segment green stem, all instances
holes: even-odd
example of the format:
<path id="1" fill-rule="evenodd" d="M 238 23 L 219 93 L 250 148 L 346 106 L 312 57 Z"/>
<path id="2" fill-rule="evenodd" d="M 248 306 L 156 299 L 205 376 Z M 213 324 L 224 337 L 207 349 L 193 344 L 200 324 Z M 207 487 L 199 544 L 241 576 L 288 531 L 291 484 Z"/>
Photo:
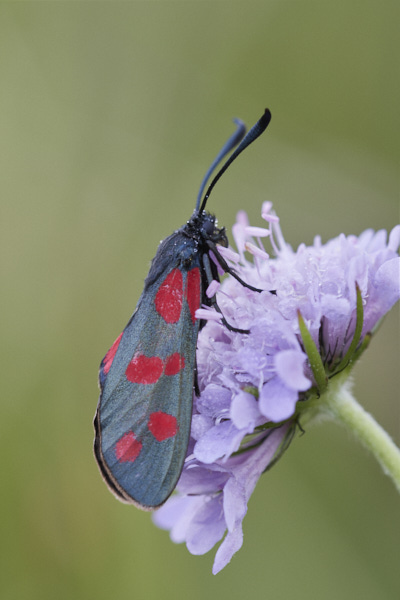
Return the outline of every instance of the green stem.
<path id="1" fill-rule="evenodd" d="M 400 450 L 394 443 L 385 430 L 377 423 L 373 417 L 360 406 L 351 393 L 349 383 L 345 381 L 343 377 L 337 376 L 331 380 L 327 389 L 321 398 L 323 411 L 338 421 L 354 434 L 375 457 L 384 471 L 391 479 L 400 493 Z"/>

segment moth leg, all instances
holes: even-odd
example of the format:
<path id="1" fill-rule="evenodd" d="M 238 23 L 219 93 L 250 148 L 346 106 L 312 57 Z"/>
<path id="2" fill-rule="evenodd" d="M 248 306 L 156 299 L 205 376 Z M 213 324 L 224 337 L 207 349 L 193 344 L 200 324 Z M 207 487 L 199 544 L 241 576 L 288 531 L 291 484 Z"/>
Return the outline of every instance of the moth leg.
<path id="1" fill-rule="evenodd" d="M 216 244 L 212 240 L 208 239 L 205 241 L 214 254 L 216 259 L 220 265 L 223 270 L 237 280 L 240 284 L 249 289 L 256 292 L 260 293 L 267 290 L 263 290 L 254 287 L 242 280 L 233 269 L 228 264 L 222 256 L 219 251 Z M 270 293 L 276 295 L 276 290 L 269 290 Z"/>
<path id="2" fill-rule="evenodd" d="M 193 384 L 194 390 L 196 397 L 199 397 L 200 395 L 200 391 L 198 381 L 198 377 L 197 358 L 197 354 L 195 358 L 194 373 L 194 382 Z"/>
<path id="3" fill-rule="evenodd" d="M 214 295 L 210 298 L 208 300 L 211 306 L 222 316 L 221 321 L 228 330 L 234 332 L 246 334 L 250 333 L 250 331 L 234 327 L 228 323 L 223 314 L 218 304 Z M 213 276 L 210 261 L 208 254 L 204 254 L 202 259 L 203 261 L 203 266 L 207 281 L 209 286 L 215 279 Z"/>

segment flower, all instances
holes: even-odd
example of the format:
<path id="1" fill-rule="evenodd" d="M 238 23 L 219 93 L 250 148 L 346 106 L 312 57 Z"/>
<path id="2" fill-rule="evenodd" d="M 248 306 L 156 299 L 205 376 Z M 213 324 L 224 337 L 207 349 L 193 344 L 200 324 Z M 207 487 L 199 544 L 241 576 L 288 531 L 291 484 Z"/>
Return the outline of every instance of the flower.
<path id="1" fill-rule="evenodd" d="M 175 494 L 153 515 L 157 526 L 170 530 L 172 541 L 186 543 L 191 554 L 202 554 L 210 550 L 227 533 L 216 554 L 213 573 L 220 571 L 243 544 L 242 522 L 247 510 L 247 503 L 261 474 L 280 456 L 293 436 L 305 401 L 324 392 L 314 362 L 319 363 L 326 381 L 351 365 L 376 325 L 400 297 L 400 259 L 397 254 L 400 243 L 400 224 L 393 229 L 387 241 L 387 232 L 367 230 L 358 237 L 341 235 L 323 245 L 317 236 L 312 246 L 300 245 L 296 252 L 285 242 L 276 216 L 271 211 L 271 203 L 263 203 L 262 214 L 269 228 L 251 227 L 244 211 L 239 213 L 232 232 L 238 251 L 220 247 L 221 254 L 243 281 L 264 291 L 257 293 L 247 288 L 230 275 L 217 290 L 217 301 L 227 322 L 237 328 L 249 330 L 248 335 L 228 330 L 220 321 L 220 315 L 212 308 L 198 310 L 198 317 L 208 321 L 198 337 L 197 364 L 200 395 L 194 398 L 190 445 L 184 468 Z M 261 239 L 269 239 L 275 256 L 270 259 Z M 206 291 L 212 296 L 218 286 Z M 317 359 L 310 357 L 314 348 Z M 253 260 L 246 259 L 246 250 Z"/>

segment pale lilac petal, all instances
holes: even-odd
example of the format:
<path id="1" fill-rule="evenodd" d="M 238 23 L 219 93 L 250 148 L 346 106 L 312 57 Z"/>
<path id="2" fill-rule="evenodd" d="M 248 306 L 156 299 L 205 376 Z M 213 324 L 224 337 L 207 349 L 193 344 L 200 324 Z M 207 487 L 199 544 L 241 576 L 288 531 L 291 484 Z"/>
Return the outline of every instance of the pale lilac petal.
<path id="1" fill-rule="evenodd" d="M 364 319 L 363 334 L 370 332 L 382 316 L 387 313 L 400 298 L 400 258 L 397 257 L 385 262 L 378 270 L 375 277 L 374 285 L 374 289 L 371 293 L 371 297 L 374 301 L 368 302 L 364 309 Z"/>
<path id="2" fill-rule="evenodd" d="M 215 425 L 213 419 L 203 414 L 195 414 L 192 416 L 191 431 L 191 435 L 194 440 L 198 440 L 210 429 Z"/>
<path id="3" fill-rule="evenodd" d="M 247 457 L 245 456 L 242 462 L 235 471 L 235 475 L 237 479 L 241 479 L 245 488 L 246 499 L 249 499 L 257 483 L 259 478 L 271 461 L 287 433 L 288 425 L 285 425 L 269 431 L 264 440 L 256 449 L 249 453 Z"/>
<path id="4" fill-rule="evenodd" d="M 368 245 L 368 252 L 371 253 L 376 252 L 376 251 L 386 247 L 387 234 L 386 230 L 378 230 L 374 235 L 372 239 Z"/>
<path id="5" fill-rule="evenodd" d="M 218 549 L 216 553 L 212 571 L 214 575 L 221 571 L 230 561 L 232 557 L 241 547 L 243 543 L 243 534 L 242 527 L 238 526 L 234 531 L 228 533 Z"/>
<path id="6" fill-rule="evenodd" d="M 248 236 L 257 237 L 266 237 L 270 235 L 270 231 L 269 230 L 264 228 L 258 227 L 246 226 L 245 231 Z"/>
<path id="7" fill-rule="evenodd" d="M 247 214 L 243 211 L 239 211 L 237 215 L 236 223 L 232 226 L 232 234 L 237 248 L 242 259 L 244 245 L 247 239 L 247 235 L 245 229 L 248 224 Z"/>
<path id="8" fill-rule="evenodd" d="M 264 201 L 262 205 L 262 209 L 261 214 L 262 218 L 268 222 L 273 223 L 278 223 L 279 219 L 275 214 L 271 214 L 271 210 L 273 205 L 271 201 Z"/>
<path id="9" fill-rule="evenodd" d="M 223 386 L 215 384 L 209 384 L 202 392 L 199 398 L 197 398 L 196 405 L 198 411 L 204 415 L 211 417 L 215 419 L 228 414 L 229 412 L 232 397 L 232 393 L 230 390 Z"/>
<path id="10" fill-rule="evenodd" d="M 260 411 L 269 419 L 274 422 L 279 422 L 289 418 L 289 417 L 293 415 L 298 397 L 298 393 L 294 390 L 290 389 L 283 385 L 282 381 L 276 377 L 275 377 L 264 385 L 260 393 L 259 401 L 260 405 Z"/>
<path id="11" fill-rule="evenodd" d="M 304 391 L 310 388 L 311 384 L 310 380 L 305 377 L 304 372 L 304 364 L 307 357 L 301 351 L 291 350 L 287 350 L 278 353 L 275 357 L 275 365 L 277 374 L 284 382 L 287 387 L 296 391 Z"/>
<path id="12" fill-rule="evenodd" d="M 160 509 L 152 513 L 153 520 L 157 526 L 163 529 L 169 529 L 173 526 L 177 519 L 177 517 L 181 515 L 190 504 L 190 499 L 178 496 L 173 496 L 175 497 L 170 498 L 167 503 L 163 505 Z"/>
<path id="13" fill-rule="evenodd" d="M 262 218 L 264 218 L 264 219 L 269 216 L 269 214 L 273 206 L 273 203 L 270 201 L 265 201 L 262 203 L 261 214 Z"/>
<path id="14" fill-rule="evenodd" d="M 321 306 L 323 314 L 330 319 L 335 319 L 339 316 L 348 316 L 350 312 L 350 304 L 348 300 L 344 298 L 339 298 L 335 295 L 331 294 L 325 294 L 321 299 Z"/>
<path id="15" fill-rule="evenodd" d="M 214 253 L 211 249 L 209 252 L 209 256 L 212 261 L 214 264 L 220 277 L 224 275 L 224 271 L 221 266 L 219 262 L 216 258 Z"/>
<path id="16" fill-rule="evenodd" d="M 249 242 L 245 242 L 245 249 L 253 255 L 263 259 L 268 259 L 269 257 L 268 253 L 264 250 L 260 248 Z"/>
<path id="17" fill-rule="evenodd" d="M 202 555 L 209 551 L 223 536 L 226 529 L 226 524 L 224 518 L 222 504 L 222 497 L 219 495 L 213 498 L 205 500 L 194 515 L 188 526 L 186 534 L 186 541 L 187 547 L 190 553 L 196 555 Z"/>
<path id="18" fill-rule="evenodd" d="M 240 255 L 236 252 L 234 252 L 231 248 L 227 248 L 223 246 L 219 246 L 218 248 L 221 255 L 228 261 L 230 261 L 237 264 L 240 260 Z"/>
<path id="19" fill-rule="evenodd" d="M 239 226 L 243 227 L 243 228 L 249 225 L 248 215 L 247 214 L 245 210 L 240 210 L 237 212 L 236 219 L 236 224 Z M 233 228 L 235 226 L 234 224 Z"/>
<path id="20" fill-rule="evenodd" d="M 375 277 L 375 284 L 379 289 L 380 295 L 384 296 L 385 305 L 387 312 L 392 307 L 394 303 L 398 301 L 400 297 L 400 257 L 389 260 L 379 267 Z"/>
<path id="21" fill-rule="evenodd" d="M 180 478 L 178 485 L 178 489 L 181 494 L 191 494 L 195 495 L 206 494 L 213 494 L 223 489 L 230 475 L 228 471 L 221 466 L 215 464 L 202 466 L 201 463 L 196 462 L 184 469 Z M 167 506 L 169 501 L 163 506 Z"/>
<path id="22" fill-rule="evenodd" d="M 224 487 L 224 498 L 223 496 L 225 518 L 228 531 L 233 531 L 239 522 L 240 524 L 247 511 L 247 498 L 245 493 L 245 489 L 241 482 L 236 477 L 231 476 Z"/>
<path id="23" fill-rule="evenodd" d="M 398 253 L 397 252 L 400 246 L 400 225 L 396 225 L 392 230 L 389 235 L 388 248 L 394 252 Z"/>
<path id="24" fill-rule="evenodd" d="M 209 285 L 206 290 L 206 294 L 208 298 L 212 298 L 216 294 L 220 287 L 220 282 L 216 280 L 213 280 Z"/>
<path id="25" fill-rule="evenodd" d="M 222 315 L 219 313 L 213 308 L 207 308 L 209 307 L 205 308 L 200 308 L 195 311 L 195 315 L 196 319 L 200 319 L 214 321 L 219 321 L 222 319 Z"/>
<path id="26" fill-rule="evenodd" d="M 281 428 L 272 432 L 264 443 L 253 452 L 248 459 L 243 461 L 242 466 L 238 469 L 237 474 L 241 472 L 245 483 L 245 488 L 244 490 L 237 481 L 229 480 L 224 489 L 224 503 L 225 517 L 229 523 L 228 533 L 217 551 L 213 567 L 213 574 L 217 573 L 229 563 L 234 553 L 240 549 L 243 543 L 242 520 L 246 513 L 247 507 L 247 502 L 259 478 L 272 459 L 286 433 L 286 428 Z"/>
<path id="27" fill-rule="evenodd" d="M 229 455 L 236 451 L 239 447 L 243 434 L 239 431 L 234 426 L 229 420 L 218 424 L 204 434 L 196 443 L 194 449 L 194 454 L 197 459 L 207 464 Z"/>
<path id="28" fill-rule="evenodd" d="M 193 497 L 186 497 L 174 496 L 167 501 L 163 506 L 153 513 L 153 521 L 159 528 L 170 530 L 170 539 L 176 543 L 183 543 L 186 539 L 186 532 L 189 524 L 192 520 L 193 516 L 204 502 L 203 496 Z"/>
<path id="29" fill-rule="evenodd" d="M 256 423 L 260 417 L 260 412 L 258 403 L 254 396 L 246 392 L 242 391 L 234 397 L 231 404 L 230 415 L 232 422 L 237 429 L 244 429 L 248 430 L 250 428 L 254 429 Z"/>

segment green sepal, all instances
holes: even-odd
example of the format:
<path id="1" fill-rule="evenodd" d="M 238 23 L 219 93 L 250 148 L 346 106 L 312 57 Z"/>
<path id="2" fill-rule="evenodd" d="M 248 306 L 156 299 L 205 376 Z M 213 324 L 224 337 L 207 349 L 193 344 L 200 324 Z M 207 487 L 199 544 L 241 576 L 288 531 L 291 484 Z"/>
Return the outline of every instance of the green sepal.
<path id="1" fill-rule="evenodd" d="M 242 390 L 247 393 L 251 394 L 253 396 L 257 399 L 259 398 L 259 392 L 257 388 L 254 386 L 248 385 L 244 387 L 243 386 Z"/>
<path id="2" fill-rule="evenodd" d="M 327 387 L 328 382 L 320 354 L 316 345 L 309 331 L 301 314 L 300 309 L 297 312 L 300 332 L 304 348 L 308 358 L 310 366 L 312 370 L 316 384 L 320 393 L 323 393 Z"/>

